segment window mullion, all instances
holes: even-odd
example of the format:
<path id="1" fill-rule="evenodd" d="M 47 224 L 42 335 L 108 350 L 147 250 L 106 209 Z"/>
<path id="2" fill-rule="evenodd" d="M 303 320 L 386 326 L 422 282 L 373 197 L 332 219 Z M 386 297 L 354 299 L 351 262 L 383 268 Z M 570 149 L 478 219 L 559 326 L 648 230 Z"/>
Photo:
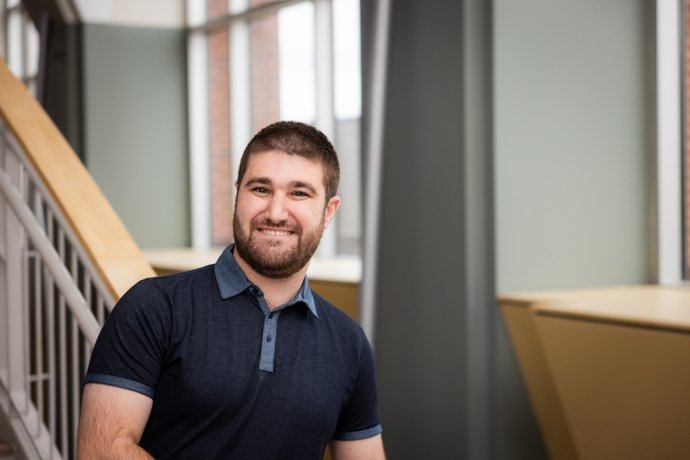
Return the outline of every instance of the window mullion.
<path id="1" fill-rule="evenodd" d="M 316 116 L 315 125 L 336 145 L 336 134 L 334 114 L 333 75 L 333 40 L 332 9 L 331 0 L 315 0 L 315 12 L 314 17 L 315 27 L 316 109 Z M 337 234 L 338 222 L 336 218 L 324 233 L 319 247 L 318 256 L 332 257 L 337 254 Z"/>

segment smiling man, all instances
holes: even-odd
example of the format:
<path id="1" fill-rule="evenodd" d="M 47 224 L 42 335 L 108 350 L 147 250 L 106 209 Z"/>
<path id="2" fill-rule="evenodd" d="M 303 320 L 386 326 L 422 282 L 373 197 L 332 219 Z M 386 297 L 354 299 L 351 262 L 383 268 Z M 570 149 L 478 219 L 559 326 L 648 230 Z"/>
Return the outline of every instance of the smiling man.
<path id="1" fill-rule="evenodd" d="M 249 143 L 240 162 L 233 226 L 236 242 L 225 250 L 216 264 L 180 274 L 145 280 L 134 286 L 117 304 L 97 340 L 86 377 L 78 437 L 78 459 L 122 458 L 193 459 L 320 459 L 329 444 L 334 460 L 384 459 L 376 396 L 374 363 L 371 349 L 359 325 L 311 290 L 305 274 L 310 260 L 341 202 L 337 194 L 339 167 L 335 151 L 326 137 L 313 127 L 298 122 L 279 122 L 262 129 Z"/>

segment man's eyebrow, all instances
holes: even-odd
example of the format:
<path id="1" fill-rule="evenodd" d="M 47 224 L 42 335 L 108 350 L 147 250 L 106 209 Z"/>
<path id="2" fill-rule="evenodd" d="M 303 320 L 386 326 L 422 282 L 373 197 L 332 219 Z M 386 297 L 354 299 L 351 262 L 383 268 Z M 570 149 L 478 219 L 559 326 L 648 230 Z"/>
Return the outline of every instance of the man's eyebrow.
<path id="1" fill-rule="evenodd" d="M 301 189 L 305 189 L 309 191 L 312 195 L 318 195 L 318 191 L 314 186 L 307 182 L 297 180 L 291 182 L 290 185 L 291 188 Z M 272 185 L 271 179 L 267 177 L 255 177 L 248 180 L 244 185 L 244 187 L 249 187 L 257 185 Z"/>
<path id="2" fill-rule="evenodd" d="M 256 177 L 248 180 L 245 184 L 245 186 L 260 185 L 269 185 L 271 184 L 271 180 L 269 178 L 265 177 Z"/>
<path id="3" fill-rule="evenodd" d="M 295 188 L 301 188 L 309 190 L 312 194 L 317 195 L 318 193 L 315 187 L 308 183 L 301 181 L 294 181 L 290 184 Z"/>

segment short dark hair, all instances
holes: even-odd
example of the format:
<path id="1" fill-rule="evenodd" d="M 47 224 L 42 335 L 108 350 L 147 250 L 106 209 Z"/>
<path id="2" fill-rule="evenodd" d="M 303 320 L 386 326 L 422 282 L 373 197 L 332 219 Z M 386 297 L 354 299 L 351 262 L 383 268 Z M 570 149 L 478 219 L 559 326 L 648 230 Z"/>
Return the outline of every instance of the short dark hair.
<path id="1" fill-rule="evenodd" d="M 238 173 L 238 183 L 242 182 L 250 156 L 255 153 L 277 150 L 292 155 L 300 156 L 308 159 L 321 161 L 324 167 L 324 185 L 326 192 L 326 202 L 336 195 L 339 183 L 340 173 L 338 158 L 334 148 L 327 136 L 313 126 L 304 123 L 293 121 L 280 121 L 267 126 L 259 131 L 251 140 L 246 147 L 241 158 Z"/>

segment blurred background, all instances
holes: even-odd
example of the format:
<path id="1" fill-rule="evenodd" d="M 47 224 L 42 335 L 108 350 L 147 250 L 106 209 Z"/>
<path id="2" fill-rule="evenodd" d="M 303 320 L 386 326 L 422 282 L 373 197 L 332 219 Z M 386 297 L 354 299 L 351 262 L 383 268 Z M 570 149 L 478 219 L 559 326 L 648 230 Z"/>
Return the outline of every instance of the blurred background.
<path id="1" fill-rule="evenodd" d="M 689 277 L 688 158 L 686 143 L 687 1 L 674 0 L 275 0 L 0 0 L 0 52 L 11 71 L 27 85 L 60 129 L 140 247 L 146 251 L 216 251 L 232 241 L 233 184 L 241 151 L 256 130 L 274 121 L 291 118 L 316 125 L 332 139 L 341 160 L 343 205 L 317 253 L 320 259 L 354 264 L 358 295 L 357 316 L 373 343 L 377 361 L 380 409 L 389 459 L 539 459 L 548 458 L 496 300 L 498 292 L 683 282 Z M 338 278 L 337 267 L 321 276 Z"/>

